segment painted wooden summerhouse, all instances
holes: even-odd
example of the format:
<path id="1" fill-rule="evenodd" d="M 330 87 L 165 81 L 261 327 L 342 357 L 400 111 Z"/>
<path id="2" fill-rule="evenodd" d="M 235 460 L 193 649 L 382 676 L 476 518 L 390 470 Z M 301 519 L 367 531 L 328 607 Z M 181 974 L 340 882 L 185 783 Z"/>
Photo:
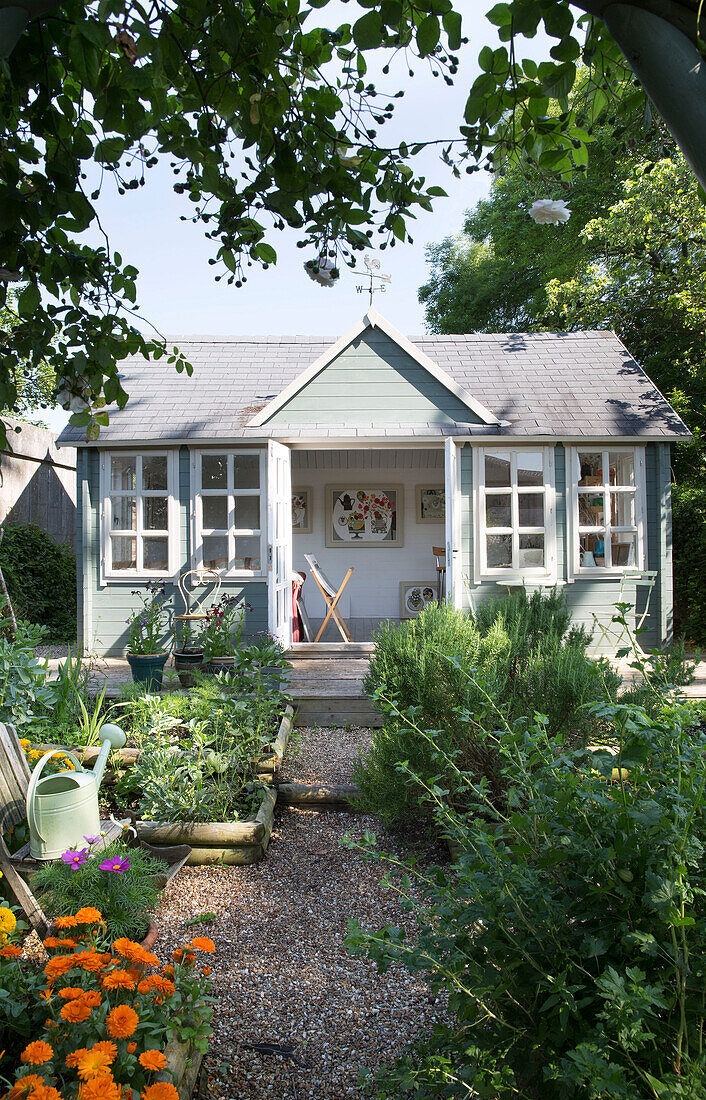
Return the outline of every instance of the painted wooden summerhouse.
<path id="1" fill-rule="evenodd" d="M 193 376 L 178 375 L 165 361 L 127 360 L 123 369 L 130 400 L 93 444 L 69 426 L 58 442 L 77 448 L 78 488 L 79 633 L 83 651 L 118 655 L 125 651 L 126 619 L 137 603 L 134 593 L 155 578 L 174 587 L 176 611 L 181 610 L 176 581 L 187 569 L 216 569 L 226 590 L 248 600 L 247 631 L 270 630 L 288 646 L 292 640 L 292 571 L 310 572 L 304 554 L 314 556 L 334 586 L 354 567 L 338 607 L 354 639 L 365 640 L 380 620 L 409 618 L 435 597 L 445 564 L 445 599 L 462 608 L 515 585 L 563 587 L 575 619 L 593 627 L 594 617 L 609 622 L 618 595 L 637 603 L 649 597 L 643 645 L 660 645 L 670 640 L 672 625 L 670 444 L 690 434 L 681 420 L 613 333 L 603 332 L 404 337 L 371 307 L 361 321 L 335 342 L 305 338 L 185 338 L 177 341 L 194 367 Z M 309 575 L 302 591 L 313 629 L 324 619 L 325 602 Z M 341 641 L 333 623 L 323 640 Z"/>

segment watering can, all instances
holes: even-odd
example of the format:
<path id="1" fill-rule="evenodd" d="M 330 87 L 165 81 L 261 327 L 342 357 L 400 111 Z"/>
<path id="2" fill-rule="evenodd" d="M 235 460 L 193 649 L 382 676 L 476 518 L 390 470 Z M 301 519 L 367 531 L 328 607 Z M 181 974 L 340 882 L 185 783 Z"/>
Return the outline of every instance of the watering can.
<path id="1" fill-rule="evenodd" d="M 44 754 L 34 768 L 29 782 L 26 801 L 30 836 L 30 851 L 33 858 L 41 860 L 58 859 L 66 850 L 87 847 L 85 836 L 98 835 L 100 831 L 98 792 L 107 760 L 111 749 L 124 747 L 127 739 L 121 728 L 113 724 L 104 724 L 98 732 L 102 743 L 93 771 L 85 770 L 76 756 L 70 751 L 54 749 Z M 54 755 L 63 755 L 73 762 L 75 770 L 42 777 L 43 768 Z"/>

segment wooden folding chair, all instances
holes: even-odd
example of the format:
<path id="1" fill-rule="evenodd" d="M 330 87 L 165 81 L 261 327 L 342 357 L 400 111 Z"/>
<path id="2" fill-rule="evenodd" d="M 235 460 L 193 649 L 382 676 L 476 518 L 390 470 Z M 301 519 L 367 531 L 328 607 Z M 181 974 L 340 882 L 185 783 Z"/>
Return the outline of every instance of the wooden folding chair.
<path id="1" fill-rule="evenodd" d="M 334 586 L 324 574 L 316 558 L 305 554 L 304 556 L 310 567 L 312 575 L 323 596 L 328 610 L 325 619 L 314 641 L 318 642 L 322 636 L 330 619 L 333 618 L 344 641 L 353 642 L 352 636 L 345 622 L 337 609 L 338 602 L 354 570 L 353 566 L 349 568 L 338 590 Z"/>
<path id="2" fill-rule="evenodd" d="M 432 546 L 432 550 L 435 560 L 435 565 L 437 577 L 437 601 L 440 605 L 446 594 L 446 550 L 445 546 Z"/>
<path id="3" fill-rule="evenodd" d="M 13 726 L 0 723 L 0 869 L 32 927 L 43 938 L 49 934 L 50 922 L 25 879 L 42 864 L 31 857 L 29 842 L 11 855 L 4 838 L 4 832 L 26 820 L 26 798 L 30 775 L 29 767 Z M 138 845 L 166 863 L 167 868 L 160 884 L 162 888 L 185 864 L 191 852 L 190 845 L 180 845 L 159 849 L 140 841 Z M 122 820 L 101 821 L 101 836 L 94 844 L 85 846 L 93 853 L 97 853 L 122 836 L 124 827 L 130 826 L 130 818 Z"/>

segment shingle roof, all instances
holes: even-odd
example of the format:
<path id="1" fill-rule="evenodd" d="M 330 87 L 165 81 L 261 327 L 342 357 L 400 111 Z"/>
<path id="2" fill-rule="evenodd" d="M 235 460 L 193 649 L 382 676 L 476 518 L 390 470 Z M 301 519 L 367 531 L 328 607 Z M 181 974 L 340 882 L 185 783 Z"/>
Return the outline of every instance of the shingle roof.
<path id="1" fill-rule="evenodd" d="M 101 430 L 99 445 L 155 440 L 257 439 L 270 435 L 289 439 L 327 437 L 347 438 L 464 435 L 575 438 L 637 437 L 682 438 L 689 434 L 685 425 L 614 334 L 602 330 L 576 333 L 498 334 L 410 337 L 412 343 L 507 425 L 450 424 L 446 426 L 391 422 L 383 429 L 373 424 L 322 424 L 305 428 L 247 428 L 248 421 L 332 345 L 333 341 L 304 337 L 169 337 L 169 345 L 177 344 L 195 369 L 191 377 L 178 373 L 164 359 L 151 363 L 135 356 L 120 366 L 130 398 L 125 409 L 110 411 L 110 425 Z M 85 430 L 68 426 L 58 438 L 61 444 L 85 443 Z"/>

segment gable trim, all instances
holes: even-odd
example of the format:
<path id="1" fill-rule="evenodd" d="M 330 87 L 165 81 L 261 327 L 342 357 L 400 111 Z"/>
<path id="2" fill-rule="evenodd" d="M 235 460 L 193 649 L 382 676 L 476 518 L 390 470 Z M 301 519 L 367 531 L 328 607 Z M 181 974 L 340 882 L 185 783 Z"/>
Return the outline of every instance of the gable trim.
<path id="1" fill-rule="evenodd" d="M 357 338 L 367 329 L 377 327 L 443 386 L 471 410 L 485 424 L 498 426 L 502 423 L 496 416 L 456 382 L 442 369 L 397 330 L 371 306 L 361 320 L 339 339 L 248 422 L 249 428 L 262 426 L 285 405 Z"/>

